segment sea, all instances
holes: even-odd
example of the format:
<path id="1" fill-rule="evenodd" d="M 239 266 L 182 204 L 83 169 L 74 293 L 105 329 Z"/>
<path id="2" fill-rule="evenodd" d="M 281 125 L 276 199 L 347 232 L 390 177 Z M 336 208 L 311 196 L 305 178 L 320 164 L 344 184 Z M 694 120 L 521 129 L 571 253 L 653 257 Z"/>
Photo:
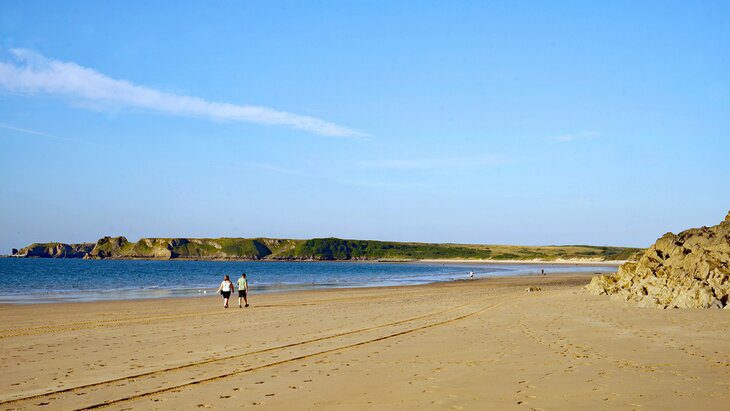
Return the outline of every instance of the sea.
<path id="1" fill-rule="evenodd" d="M 468 279 L 471 271 L 476 278 L 537 274 L 543 269 L 547 272 L 598 272 L 615 271 L 615 266 L 591 265 L 449 263 L 328 262 L 259 262 L 174 260 L 170 261 L 53 259 L 32 259 L 0 258 L 0 302 L 17 304 L 112 300 L 204 296 L 215 293 L 225 274 L 229 275 L 234 282 L 242 273 L 246 273 L 252 293 L 266 293 L 316 289 L 414 285 Z"/>

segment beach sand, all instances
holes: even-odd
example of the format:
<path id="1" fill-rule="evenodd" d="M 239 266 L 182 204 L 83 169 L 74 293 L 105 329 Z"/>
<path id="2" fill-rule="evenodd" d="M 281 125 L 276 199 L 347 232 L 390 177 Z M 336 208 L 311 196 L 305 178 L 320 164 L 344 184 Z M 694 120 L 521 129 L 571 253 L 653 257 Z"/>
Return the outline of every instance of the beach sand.
<path id="1" fill-rule="evenodd" d="M 546 276 L 512 277 L 405 287 L 313 291 L 251 296 L 251 308 L 223 310 L 220 296 L 182 299 L 0 306 L 0 409 L 77 409 L 105 404 L 111 409 L 417 409 L 720 409 L 730 404 L 730 310 L 674 310 L 642 309 L 604 297 L 589 295 L 582 290 L 591 275 L 553 274 Z M 525 293 L 527 286 L 540 286 L 542 291 Z"/>

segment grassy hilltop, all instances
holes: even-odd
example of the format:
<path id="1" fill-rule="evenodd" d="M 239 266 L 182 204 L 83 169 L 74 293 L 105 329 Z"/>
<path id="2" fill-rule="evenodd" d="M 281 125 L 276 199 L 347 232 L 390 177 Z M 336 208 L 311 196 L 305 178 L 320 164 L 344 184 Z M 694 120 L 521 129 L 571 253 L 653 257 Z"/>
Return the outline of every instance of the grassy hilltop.
<path id="1" fill-rule="evenodd" d="M 182 259 L 209 260 L 412 260 L 435 259 L 534 260 L 582 260 L 605 261 L 633 259 L 642 250 L 637 248 L 579 245 L 554 246 L 465 245 L 375 241 L 371 240 L 351 240 L 335 238 L 320 238 L 305 240 L 259 238 L 229 238 L 207 239 L 181 238 L 145 238 L 133 243 L 123 237 L 105 237 L 94 243 L 73 244 L 53 243 L 36 243 L 15 252 L 14 257 L 110 259 Z"/>

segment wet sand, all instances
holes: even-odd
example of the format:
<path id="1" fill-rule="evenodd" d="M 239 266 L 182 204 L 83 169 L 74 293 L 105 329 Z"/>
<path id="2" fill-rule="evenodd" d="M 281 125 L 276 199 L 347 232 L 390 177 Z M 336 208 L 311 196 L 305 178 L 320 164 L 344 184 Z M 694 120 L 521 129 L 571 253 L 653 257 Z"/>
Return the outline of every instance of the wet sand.
<path id="1" fill-rule="evenodd" d="M 418 408 L 463 409 L 720 409 L 730 404 L 730 310 L 675 310 L 641 309 L 610 298 L 588 295 L 582 289 L 590 274 L 555 274 L 444 283 L 420 286 L 313 291 L 252 296 L 250 308 L 223 310 L 220 296 L 201 298 L 12 306 L 0 306 L 0 409 L 79 409 L 102 406 L 113 409 L 414 409 Z M 527 286 L 540 286 L 542 291 L 525 293 Z"/>

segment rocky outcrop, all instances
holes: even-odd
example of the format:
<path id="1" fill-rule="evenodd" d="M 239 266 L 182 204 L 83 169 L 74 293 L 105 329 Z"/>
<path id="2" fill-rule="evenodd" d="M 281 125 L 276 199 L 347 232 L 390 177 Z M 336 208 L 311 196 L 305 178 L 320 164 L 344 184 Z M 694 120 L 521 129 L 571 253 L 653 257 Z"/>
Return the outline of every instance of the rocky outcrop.
<path id="1" fill-rule="evenodd" d="M 642 255 L 638 261 L 623 264 L 614 275 L 594 277 L 587 287 L 588 291 L 594 294 L 608 294 L 627 301 L 633 301 L 642 306 L 652 306 L 666 308 L 730 308 L 728 301 L 730 293 L 730 212 L 724 221 L 716 226 L 689 229 L 678 234 L 668 233 L 663 236 Z"/>
<path id="2" fill-rule="evenodd" d="M 84 258 L 96 259 L 113 258 L 120 258 L 124 253 L 125 249 L 129 248 L 130 243 L 124 236 L 114 237 L 105 236 L 97 241 L 93 248 Z"/>
<path id="3" fill-rule="evenodd" d="M 126 237 L 121 236 L 115 237 L 106 236 L 100 239 L 95 243 L 75 244 L 53 243 L 36 243 L 19 250 L 13 250 L 12 257 L 25 258 L 73 258 L 96 259 L 146 259 L 155 260 L 184 259 L 209 260 L 257 260 L 262 259 L 272 254 L 272 248 L 277 247 L 283 250 L 292 249 L 292 240 L 260 239 L 229 238 L 209 239 L 167 238 L 144 238 L 135 243 L 128 241 Z"/>
<path id="4" fill-rule="evenodd" d="M 86 258 L 91 259 L 158 259 L 162 260 L 175 259 L 191 259 L 232 260 L 236 259 L 255 260 L 263 258 L 272 253 L 259 239 L 199 239 L 177 238 L 144 238 L 135 243 L 131 243 L 124 237 L 104 237 L 98 241 L 96 245 Z"/>
<path id="5" fill-rule="evenodd" d="M 18 250 L 14 249 L 12 254 L 14 257 L 37 258 L 82 258 L 86 255 L 93 249 L 94 245 L 93 243 L 72 244 L 56 243 L 35 243 Z"/>

